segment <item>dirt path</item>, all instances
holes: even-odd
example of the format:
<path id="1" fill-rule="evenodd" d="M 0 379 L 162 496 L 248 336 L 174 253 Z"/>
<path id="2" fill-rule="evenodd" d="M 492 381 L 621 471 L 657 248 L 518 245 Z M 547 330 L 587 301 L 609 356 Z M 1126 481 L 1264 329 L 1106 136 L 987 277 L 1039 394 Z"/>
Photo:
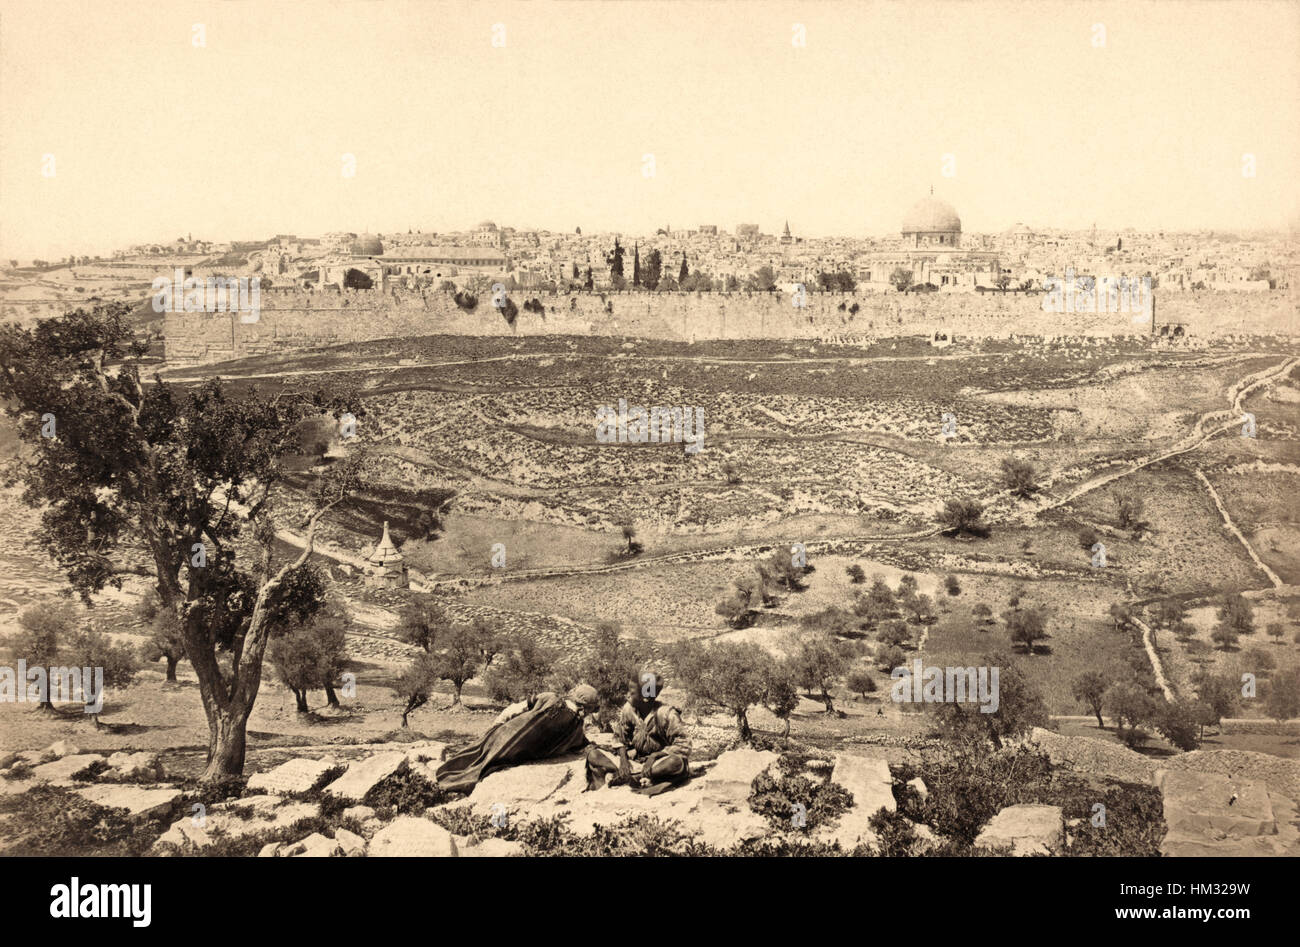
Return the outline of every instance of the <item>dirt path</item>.
<path id="1" fill-rule="evenodd" d="M 1260 558 L 1250 543 L 1233 522 L 1222 502 L 1217 492 L 1201 470 L 1197 468 L 1195 475 L 1205 487 L 1218 510 L 1227 528 L 1234 534 L 1256 565 L 1262 570 L 1272 583 L 1275 588 L 1279 588 L 1285 584 Z"/>
<path id="2" fill-rule="evenodd" d="M 1118 480 L 1146 467 L 1197 449 L 1215 436 L 1243 423 L 1241 405 L 1244 398 L 1258 388 L 1285 376 L 1300 363 L 1300 359 L 1290 358 L 1276 366 L 1248 375 L 1228 391 L 1233 400 L 1233 408 L 1208 412 L 1199 418 L 1187 438 L 1178 446 L 1152 457 L 1144 458 L 1119 468 L 1096 475 L 1084 481 L 1062 498 L 1053 498 L 1022 515 L 1032 517 L 1071 502 L 1086 494 Z M 1217 424 L 1214 428 L 1206 430 L 1206 424 Z"/>
<path id="3" fill-rule="evenodd" d="M 1171 702 L 1175 701 L 1175 695 L 1163 671 L 1163 667 L 1155 647 L 1150 627 L 1134 616 L 1131 620 L 1142 630 L 1143 643 L 1152 667 L 1154 676 L 1157 684 L 1161 689 L 1166 701 Z"/>

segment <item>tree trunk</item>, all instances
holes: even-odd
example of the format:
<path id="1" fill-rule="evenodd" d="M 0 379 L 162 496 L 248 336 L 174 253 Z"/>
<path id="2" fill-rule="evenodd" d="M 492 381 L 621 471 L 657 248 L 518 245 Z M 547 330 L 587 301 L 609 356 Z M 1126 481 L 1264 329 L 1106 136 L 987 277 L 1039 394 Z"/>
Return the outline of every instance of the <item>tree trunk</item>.
<path id="1" fill-rule="evenodd" d="M 325 693 L 327 698 L 328 706 L 335 709 L 340 708 L 340 703 L 331 683 L 326 683 L 324 686 Z"/>
<path id="2" fill-rule="evenodd" d="M 207 765 L 200 779 L 204 782 L 217 781 L 226 777 L 242 775 L 246 746 L 246 726 L 249 710 L 231 710 L 213 707 L 209 717 L 210 734 Z"/>
<path id="3" fill-rule="evenodd" d="M 747 719 L 747 714 L 743 711 L 736 713 L 736 722 L 741 740 L 749 743 L 752 739 L 752 732 Z"/>
<path id="4" fill-rule="evenodd" d="M 302 714 L 306 714 L 310 712 L 306 697 L 307 691 L 294 689 L 293 692 L 296 699 L 296 708 L 298 713 Z"/>
<path id="5" fill-rule="evenodd" d="M 1100 710 L 1095 710 L 1094 712 L 1098 721 L 1099 729 L 1105 729 L 1103 719 Z"/>
<path id="6" fill-rule="evenodd" d="M 825 705 L 827 713 L 832 715 L 835 714 L 835 710 L 832 699 L 827 690 L 823 689 L 821 692 L 821 698 Z"/>
<path id="7" fill-rule="evenodd" d="M 176 670 L 180 658 L 174 658 L 170 656 L 166 656 L 167 667 L 166 672 L 166 682 L 177 682 Z"/>

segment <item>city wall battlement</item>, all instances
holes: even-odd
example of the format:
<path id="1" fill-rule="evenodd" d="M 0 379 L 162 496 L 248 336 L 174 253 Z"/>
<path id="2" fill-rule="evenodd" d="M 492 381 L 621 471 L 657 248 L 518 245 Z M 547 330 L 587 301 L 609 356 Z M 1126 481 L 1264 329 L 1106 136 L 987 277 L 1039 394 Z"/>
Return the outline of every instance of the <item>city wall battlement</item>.
<path id="1" fill-rule="evenodd" d="M 175 362 L 208 362 L 343 343 L 434 334 L 517 336 L 562 334 L 646 337 L 686 341 L 769 338 L 821 340 L 928 334 L 938 331 L 957 337 L 1146 335 L 1151 333 L 1151 321 L 1133 313 L 1044 312 L 1042 295 L 947 293 L 809 293 L 804 308 L 795 307 L 788 293 L 592 293 L 562 294 L 515 292 L 509 297 L 519 311 L 512 327 L 485 292 L 471 312 L 460 308 L 448 292 L 334 290 L 319 292 L 271 289 L 262 291 L 258 321 L 245 323 L 238 312 L 166 313 L 164 325 L 166 359 Z M 1178 324 L 1191 336 L 1210 337 L 1232 334 L 1300 334 L 1300 296 L 1294 290 L 1265 293 L 1204 292 L 1163 294 L 1156 290 L 1155 324 Z M 525 311 L 523 303 L 536 298 L 546 311 Z"/>

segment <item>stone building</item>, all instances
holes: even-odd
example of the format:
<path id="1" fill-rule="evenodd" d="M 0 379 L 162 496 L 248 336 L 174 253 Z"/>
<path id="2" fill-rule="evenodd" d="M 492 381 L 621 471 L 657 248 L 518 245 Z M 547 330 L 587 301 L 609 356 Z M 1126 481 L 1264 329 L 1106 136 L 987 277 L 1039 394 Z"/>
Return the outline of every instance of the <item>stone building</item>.
<path id="1" fill-rule="evenodd" d="M 367 559 L 365 570 L 367 584 L 396 588 L 406 588 L 409 583 L 406 564 L 402 556 L 390 539 L 388 523 L 384 522 L 383 536 L 375 549 Z"/>

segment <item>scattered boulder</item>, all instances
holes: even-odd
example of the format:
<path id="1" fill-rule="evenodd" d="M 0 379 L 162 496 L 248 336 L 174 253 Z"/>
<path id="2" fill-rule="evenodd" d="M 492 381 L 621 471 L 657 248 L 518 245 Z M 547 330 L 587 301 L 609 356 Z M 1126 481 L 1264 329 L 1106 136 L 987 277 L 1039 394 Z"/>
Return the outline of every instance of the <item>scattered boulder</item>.
<path id="1" fill-rule="evenodd" d="M 94 785 L 74 791 L 82 798 L 100 807 L 126 809 L 130 815 L 151 818 L 166 815 L 184 794 L 180 790 L 169 788 L 148 788 L 132 785 L 106 783 Z"/>
<path id="2" fill-rule="evenodd" d="M 307 758 L 292 759 L 273 769 L 253 775 L 248 781 L 247 786 L 250 791 L 256 790 L 277 795 L 292 795 L 308 792 L 336 763 L 331 759 L 316 760 Z"/>
<path id="3" fill-rule="evenodd" d="M 342 854 L 346 857 L 358 857 L 366 854 L 367 841 L 361 836 L 342 828 L 335 829 L 334 838 L 341 848 Z"/>
<path id="4" fill-rule="evenodd" d="M 1004 808 L 988 822 L 975 840 L 975 847 L 991 848 L 1011 845 L 1013 856 L 1021 856 L 1059 853 L 1064 846 L 1064 825 L 1062 809 L 1058 806 L 1031 804 L 1022 804 Z"/>
<path id="5" fill-rule="evenodd" d="M 360 802 L 370 790 L 389 776 L 406 771 L 410 765 L 405 752 L 388 752 L 378 754 L 352 763 L 344 774 L 325 788 L 327 794 L 354 802 Z"/>
<path id="6" fill-rule="evenodd" d="M 395 819 L 376 834 L 370 843 L 369 854 L 373 857 L 456 857 L 458 852 L 450 832 L 429 820 L 412 816 L 403 816 Z"/>
<path id="7" fill-rule="evenodd" d="M 412 764 L 433 762 L 436 770 L 436 763 L 440 763 L 448 744 L 432 741 L 428 741 L 409 745 L 406 751 L 407 758 Z"/>
<path id="8" fill-rule="evenodd" d="M 348 819 L 354 819 L 360 822 L 364 822 L 375 817 L 376 811 L 371 807 L 363 805 L 358 805 L 344 809 L 342 813 L 343 818 Z"/>
<path id="9" fill-rule="evenodd" d="M 320 833 L 314 833 L 304 839 L 291 845 L 278 854 L 282 857 L 332 857 L 342 852 L 342 846 L 338 841 L 329 838 Z"/>
<path id="10" fill-rule="evenodd" d="M 283 844 L 279 842 L 271 842 L 264 846 L 259 851 L 257 857 L 276 857 Z"/>
<path id="11" fill-rule="evenodd" d="M 167 777 L 158 754 L 143 751 L 138 753 L 117 752 L 109 756 L 107 762 L 110 770 L 104 775 L 122 779 L 160 781 Z"/>
<path id="12" fill-rule="evenodd" d="M 53 761 L 68 756 L 81 754 L 81 750 L 69 741 L 65 740 L 60 740 L 48 747 L 40 753 L 40 760 L 43 762 Z"/>
<path id="13" fill-rule="evenodd" d="M 928 798 L 928 788 L 924 782 L 920 777 L 916 777 L 906 783 L 908 786 L 914 789 L 922 800 Z"/>

